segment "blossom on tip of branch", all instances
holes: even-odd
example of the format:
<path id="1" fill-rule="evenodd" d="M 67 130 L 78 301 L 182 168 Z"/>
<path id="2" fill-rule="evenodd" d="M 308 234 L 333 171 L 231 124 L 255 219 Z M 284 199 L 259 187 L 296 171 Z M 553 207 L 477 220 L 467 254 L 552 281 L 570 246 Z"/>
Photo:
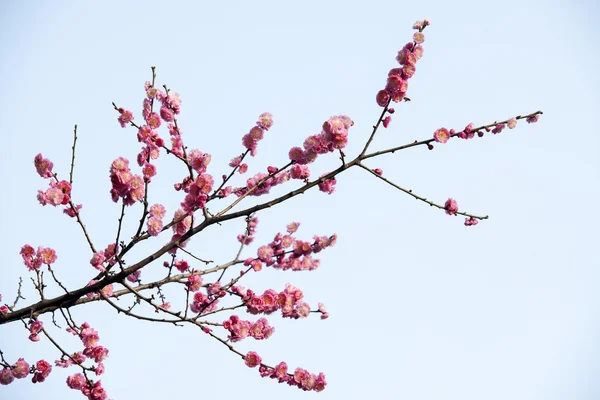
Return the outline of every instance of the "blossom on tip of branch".
<path id="1" fill-rule="evenodd" d="M 134 118 L 132 112 L 128 110 L 119 107 L 118 111 L 120 114 L 118 118 L 118 122 L 119 122 L 122 128 L 125 128 L 129 122 L 130 123 Z"/>

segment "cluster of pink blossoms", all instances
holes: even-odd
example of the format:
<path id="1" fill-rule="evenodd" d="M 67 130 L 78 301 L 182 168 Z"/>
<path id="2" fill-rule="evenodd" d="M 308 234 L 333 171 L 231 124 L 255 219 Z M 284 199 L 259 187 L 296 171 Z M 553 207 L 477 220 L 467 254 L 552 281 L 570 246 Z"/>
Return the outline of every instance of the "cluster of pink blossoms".
<path id="1" fill-rule="evenodd" d="M 445 203 L 444 207 L 446 214 L 451 215 L 455 215 L 458 211 L 458 205 L 455 199 L 449 198 Z M 464 224 L 466 226 L 474 226 L 478 224 L 478 219 L 474 217 L 466 217 Z"/>
<path id="2" fill-rule="evenodd" d="M 261 196 L 269 193 L 271 188 L 286 182 L 290 179 L 290 171 L 283 171 L 277 172 L 278 168 L 270 165 L 267 169 L 267 173 L 258 173 L 254 176 L 248 179 L 245 187 L 236 188 L 232 190 L 239 198 L 247 193 L 251 196 Z"/>
<path id="3" fill-rule="evenodd" d="M 81 365 L 88 359 L 92 360 L 97 364 L 90 368 L 98 376 L 104 374 L 104 366 L 102 362 L 108 355 L 108 349 L 98 345 L 99 340 L 99 336 L 97 331 L 90 327 L 86 321 L 79 329 L 79 332 L 71 328 L 66 329 L 73 334 L 79 336 L 84 346 L 83 352 L 76 353 L 69 357 L 65 357 L 55 362 L 56 366 L 66 368 L 74 364 Z M 66 384 L 72 389 L 79 390 L 90 400 L 106 400 L 108 396 L 100 381 L 95 382 L 86 380 L 83 374 L 79 373 L 67 377 Z"/>
<path id="4" fill-rule="evenodd" d="M 409 42 L 399 52 L 396 59 L 401 66 L 400 68 L 394 68 L 389 71 L 386 87 L 378 92 L 376 98 L 377 104 L 382 107 L 386 107 L 391 101 L 398 102 L 405 98 L 408 87 L 408 80 L 413 77 L 416 70 L 416 62 L 423 56 L 423 49 L 421 45 L 424 41 L 424 35 L 422 32 L 425 27 L 429 25 L 429 21 L 425 20 L 416 23 L 412 28 L 418 30 L 413 36 L 413 42 Z M 390 119 L 387 118 L 386 125 L 389 125 Z"/>
<path id="5" fill-rule="evenodd" d="M 273 124 L 273 119 L 271 113 L 265 112 L 259 116 L 255 126 L 251 128 L 249 132 L 242 137 L 242 142 L 244 146 L 250 151 L 250 156 L 255 156 L 257 150 L 258 142 L 263 139 L 264 135 L 264 131 L 268 131 Z"/>
<path id="6" fill-rule="evenodd" d="M 247 232 L 244 234 L 240 234 L 237 236 L 237 240 L 241 243 L 245 245 L 248 245 L 252 243 L 254 239 L 254 235 L 256 232 L 256 228 L 260 220 L 256 217 L 252 217 L 247 220 Z"/>
<path id="7" fill-rule="evenodd" d="M 115 253 L 116 245 L 115 243 L 111 243 L 103 250 L 94 253 L 90 261 L 90 264 L 99 271 L 104 272 L 105 270 L 103 263 L 107 263 L 110 267 L 116 263 L 116 259 L 114 257 Z"/>
<path id="8" fill-rule="evenodd" d="M 65 205 L 64 213 L 71 217 L 74 217 L 82 207 L 82 205 L 72 206 L 70 204 L 72 187 L 70 183 L 64 180 L 59 181 L 52 171 L 53 164 L 50 160 L 43 157 L 41 153 L 34 156 L 34 164 L 37 172 L 43 179 L 50 179 L 49 188 L 44 191 L 38 190 L 37 198 L 41 205 L 45 206 L 49 204 L 53 206 Z"/>
<path id="9" fill-rule="evenodd" d="M 289 159 L 297 164 L 304 165 L 311 163 L 321 154 L 326 154 L 334 151 L 343 149 L 347 145 L 348 139 L 348 129 L 355 124 L 347 115 L 341 115 L 339 116 L 333 116 L 323 123 L 322 130 L 320 134 L 310 136 L 306 138 L 303 144 L 303 148 L 297 147 L 293 147 L 289 152 Z"/>
<path id="10" fill-rule="evenodd" d="M 332 194 L 335 190 L 335 186 L 337 182 L 335 178 L 333 177 L 323 181 L 318 184 L 319 190 L 323 192 L 328 194 Z"/>
<path id="11" fill-rule="evenodd" d="M 34 320 L 36 321 L 31 322 L 29 328 L 30 334 L 29 339 L 33 342 L 38 342 L 40 339 L 38 333 L 42 330 L 43 326 L 43 322 L 38 320 Z"/>
<path id="12" fill-rule="evenodd" d="M 244 361 L 247 366 L 251 368 L 259 367 L 259 372 L 262 377 L 268 377 L 273 379 L 277 379 L 279 383 L 286 383 L 291 386 L 295 386 L 305 391 L 311 391 L 313 390 L 317 392 L 323 391 L 327 383 L 323 372 L 316 375 L 308 371 L 301 368 L 297 368 L 292 375 L 288 373 L 288 367 L 285 362 L 281 362 L 273 368 L 270 368 L 262 364 L 262 358 L 255 352 L 250 351 L 244 357 Z"/>
<path id="13" fill-rule="evenodd" d="M 123 198 L 124 204 L 127 205 L 132 205 L 143 198 L 145 193 L 144 180 L 138 175 L 132 174 L 129 167 L 129 161 L 123 157 L 119 157 L 111 163 L 110 172 L 110 179 L 112 184 L 112 188 L 110 192 L 113 201 L 117 202 L 119 198 Z"/>
<path id="14" fill-rule="evenodd" d="M 180 208 L 181 209 L 176 210 L 174 214 L 173 221 L 178 221 L 172 227 L 174 233 L 172 237 L 171 241 L 177 240 L 191 228 L 192 221 L 192 217 L 187 212 Z M 170 254 L 175 254 L 177 250 L 177 246 L 169 251 Z M 180 242 L 180 247 L 185 247 L 188 241 Z"/>
<path id="15" fill-rule="evenodd" d="M 163 227 L 162 220 L 166 212 L 164 206 L 160 204 L 155 204 L 150 207 L 149 213 L 149 217 L 147 221 L 147 230 L 149 234 L 153 236 L 157 236 L 161 231 Z"/>
<path id="16" fill-rule="evenodd" d="M 53 367 L 45 360 L 39 360 L 35 365 L 31 366 L 22 358 L 19 358 L 15 364 L 9 367 L 6 367 L 0 370 L 0 385 L 7 385 L 11 383 L 16 379 L 22 379 L 26 377 L 33 372 L 32 383 L 39 383 L 44 382 L 51 372 Z"/>
<path id="17" fill-rule="evenodd" d="M 20 253 L 23 259 L 24 263 L 30 271 L 39 269 L 42 264 L 50 265 L 56 261 L 57 257 L 55 250 L 49 248 L 45 248 L 41 246 L 38 247 L 37 252 L 33 247 L 29 245 L 25 245 L 21 248 Z"/>
<path id="18" fill-rule="evenodd" d="M 290 318 L 295 319 L 308 317 L 311 311 L 309 304 L 303 301 L 303 292 L 296 287 L 288 283 L 283 291 L 279 293 L 272 289 L 268 289 L 261 295 L 256 295 L 252 290 L 243 288 L 236 286 L 232 287 L 232 292 L 241 296 L 250 314 L 270 314 L 276 311 L 281 310 L 283 318 Z M 319 304 L 319 312 L 327 318 L 328 314 L 322 304 Z"/>
<path id="19" fill-rule="evenodd" d="M 453 129 L 439 128 L 434 132 L 433 137 L 435 141 L 442 144 L 447 143 L 450 138 L 456 136 L 462 139 L 470 139 L 474 138 L 476 132 L 479 138 L 484 136 L 484 131 L 493 133 L 494 134 L 499 134 L 506 127 L 513 130 L 517 124 L 517 118 L 513 117 L 505 122 L 496 124 L 493 128 L 486 127 L 483 129 L 480 128 L 476 130 L 473 123 L 469 123 L 462 131 L 457 132 Z M 539 118 L 539 114 L 527 117 L 526 120 L 529 123 L 537 122 Z M 433 149 L 433 145 L 429 144 L 428 145 L 429 150 Z"/>
<path id="20" fill-rule="evenodd" d="M 319 252 L 328 247 L 334 246 L 337 240 L 337 235 L 327 236 L 313 236 L 313 243 L 303 241 L 295 238 L 292 234 L 297 230 L 299 223 L 295 222 L 288 225 L 287 230 L 288 234 L 277 233 L 272 242 L 266 245 L 259 247 L 257 251 L 257 258 L 250 258 L 244 261 L 244 265 L 251 266 L 256 271 L 260 271 L 264 265 L 280 269 L 286 270 L 290 269 L 294 271 L 311 270 L 318 268 L 320 261 L 312 258 L 311 254 Z"/>
<path id="21" fill-rule="evenodd" d="M 229 319 L 223 322 L 223 327 L 230 332 L 228 339 L 233 342 L 236 342 L 249 337 L 259 340 L 267 339 L 274 333 L 274 328 L 270 326 L 268 322 L 265 318 L 261 318 L 254 322 L 242 320 L 236 315 L 232 315 Z"/>
<path id="22" fill-rule="evenodd" d="M 202 173 L 197 176 L 194 181 L 187 180 L 182 187 L 182 188 L 186 194 L 184 200 L 181 204 L 183 210 L 190 214 L 194 212 L 195 210 L 204 208 L 205 205 L 208 199 L 208 195 L 212 190 L 214 182 L 213 178 L 210 174 Z"/>
<path id="23" fill-rule="evenodd" d="M 215 282 L 207 287 L 207 294 L 200 291 L 203 283 L 203 278 L 196 270 L 192 270 L 190 275 L 188 277 L 186 284 L 187 289 L 195 294 L 190 305 L 190 310 L 195 313 L 207 313 L 216 310 L 220 299 L 226 295 L 226 291 L 222 289 L 220 282 Z M 174 265 L 180 272 L 184 272 L 190 268 L 187 262 L 182 260 L 174 261 Z"/>
<path id="24" fill-rule="evenodd" d="M 101 294 L 105 296 L 105 297 L 109 297 L 113 296 L 113 284 L 109 284 L 101 288 L 100 292 L 91 292 L 86 294 L 86 298 L 91 299 L 96 298 L 96 296 L 102 297 Z M 97 280 L 92 280 L 85 286 L 90 286 L 97 283 L 99 281 Z M 127 279 L 131 281 L 131 280 L 128 275 Z"/>
<path id="25" fill-rule="evenodd" d="M 71 188 L 71 184 L 68 182 L 63 180 L 61 181 L 49 181 L 49 187 L 46 191 L 38 190 L 37 198 L 41 205 L 45 206 L 49 204 L 53 206 L 64 205 L 68 204 L 70 200 Z"/>

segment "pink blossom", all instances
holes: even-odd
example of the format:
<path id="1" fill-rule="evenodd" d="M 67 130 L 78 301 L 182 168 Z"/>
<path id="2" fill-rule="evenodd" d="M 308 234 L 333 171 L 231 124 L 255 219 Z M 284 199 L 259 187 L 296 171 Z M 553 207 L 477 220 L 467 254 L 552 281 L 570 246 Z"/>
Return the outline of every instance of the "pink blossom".
<path id="1" fill-rule="evenodd" d="M 384 128 L 388 128 L 389 124 L 390 124 L 392 119 L 391 116 L 387 116 L 383 119 L 382 123 Z"/>
<path id="2" fill-rule="evenodd" d="M 95 253 L 90 261 L 90 264 L 95 268 L 104 273 L 105 269 L 102 264 L 103 264 L 104 260 L 104 250 L 103 252 L 102 250 Z"/>
<path id="3" fill-rule="evenodd" d="M 229 166 L 233 168 L 239 166 L 242 160 L 242 156 L 237 156 L 230 161 Z"/>
<path id="4" fill-rule="evenodd" d="M 450 198 L 445 202 L 445 206 L 444 206 L 446 214 L 451 215 L 455 215 L 458 211 L 458 206 L 456 200 Z"/>
<path id="5" fill-rule="evenodd" d="M 258 117 L 258 121 L 256 122 L 257 126 L 265 130 L 269 130 L 270 126 L 271 128 L 273 124 L 273 119 L 272 114 L 268 113 L 269 112 L 264 112 Z"/>
<path id="6" fill-rule="evenodd" d="M 82 329 L 80 336 L 85 348 L 93 347 L 97 346 L 98 340 L 99 342 L 99 336 L 97 331 L 92 328 L 87 327 L 89 328 Z"/>
<path id="7" fill-rule="evenodd" d="M 149 210 L 149 214 L 154 217 L 162 219 L 165 215 L 166 211 L 164 206 L 160 204 L 155 204 L 151 206 Z"/>
<path id="8" fill-rule="evenodd" d="M 300 179 L 304 180 L 309 178 L 310 176 L 310 171 L 309 167 L 305 165 L 295 164 L 291 167 L 290 172 L 292 179 Z"/>
<path id="9" fill-rule="evenodd" d="M 258 248 L 257 254 L 260 260 L 264 262 L 266 262 L 270 261 L 273 256 L 273 249 L 270 245 L 265 245 Z"/>
<path id="10" fill-rule="evenodd" d="M 142 170 L 143 176 L 145 181 L 150 182 L 151 182 L 151 178 L 155 176 L 156 174 L 156 166 L 150 163 L 146 163 L 143 167 Z"/>
<path id="11" fill-rule="evenodd" d="M 238 172 L 239 174 L 243 174 L 247 172 L 248 170 L 248 164 L 244 163 L 239 165 Z"/>
<path id="12" fill-rule="evenodd" d="M 300 223 L 298 222 L 290 222 L 286 227 L 286 231 L 291 234 L 295 233 L 298 229 L 300 225 Z"/>
<path id="13" fill-rule="evenodd" d="M 174 114 L 172 110 L 171 110 L 167 107 L 163 105 L 160 109 L 160 114 L 163 120 L 167 122 L 173 122 L 174 120 Z"/>
<path id="14" fill-rule="evenodd" d="M 199 290 L 202 284 L 203 280 L 201 276 L 197 275 L 190 275 L 187 280 L 186 285 L 191 292 L 195 292 Z"/>
<path id="15" fill-rule="evenodd" d="M 424 41 L 424 34 L 421 32 L 415 32 L 413 36 L 413 38 L 414 42 L 418 44 L 422 44 Z"/>
<path id="16" fill-rule="evenodd" d="M 323 320 L 328 318 L 329 316 L 329 314 L 326 309 L 324 304 L 322 303 L 318 303 L 318 309 L 320 313 L 321 311 L 321 319 Z"/>
<path id="17" fill-rule="evenodd" d="M 55 366 L 62 368 L 67 368 L 72 365 L 73 365 L 73 361 L 69 358 L 64 358 L 66 359 L 60 359 L 55 361 Z"/>
<path id="18" fill-rule="evenodd" d="M 0 385 L 7 385 L 13 382 L 15 378 L 11 369 L 6 367 L 1 370 L 0 371 Z"/>
<path id="19" fill-rule="evenodd" d="M 173 225 L 173 229 L 176 234 L 180 235 L 184 234 L 190 229 L 192 220 L 191 216 L 188 215 L 180 221 Z M 182 209 L 178 209 L 175 213 L 173 219 L 178 220 L 183 217 L 187 213 Z"/>
<path id="20" fill-rule="evenodd" d="M 255 352 L 250 351 L 252 352 L 248 352 L 246 356 L 244 357 L 245 363 L 248 367 L 253 368 L 261 364 L 262 358 Z"/>
<path id="21" fill-rule="evenodd" d="M 105 390 L 101 385 L 101 380 L 89 386 L 89 384 L 82 389 L 82 393 L 86 396 L 91 400 L 106 400 L 108 396 Z"/>
<path id="22" fill-rule="evenodd" d="M 492 133 L 495 134 L 501 133 L 501 131 L 505 128 L 505 124 L 501 123 L 499 124 L 498 124 L 492 129 Z"/>
<path id="23" fill-rule="evenodd" d="M 81 204 L 77 204 L 74 209 L 71 205 L 69 205 L 62 211 L 70 217 L 72 218 L 76 217 L 77 214 L 78 216 L 79 211 L 82 207 L 82 205 Z"/>
<path id="24" fill-rule="evenodd" d="M 50 248 L 46 248 L 39 246 L 37 252 L 37 256 L 41 261 L 44 264 L 50 265 L 56 261 L 57 257 L 55 250 L 54 250 Z"/>
<path id="25" fill-rule="evenodd" d="M 93 347 L 88 347 L 84 349 L 82 356 L 84 356 L 83 360 L 78 363 L 82 364 L 84 360 L 85 362 L 85 356 L 92 358 L 96 363 L 100 362 L 104 360 L 105 360 L 108 355 L 109 350 L 102 346 L 95 346 Z"/>
<path id="26" fill-rule="evenodd" d="M 87 383 L 83 374 L 79 373 L 73 375 L 68 377 L 66 381 L 68 386 L 72 389 L 79 390 L 81 390 L 85 385 Z"/>
<path id="27" fill-rule="evenodd" d="M 310 306 L 305 302 L 298 302 L 296 306 L 296 311 L 300 317 L 304 318 L 308 317 L 308 316 L 310 312 Z"/>
<path id="28" fill-rule="evenodd" d="M 113 294 L 113 286 L 114 285 L 110 284 L 101 289 L 102 295 L 103 293 L 105 297 L 111 297 Z"/>
<path id="29" fill-rule="evenodd" d="M 313 390 L 317 392 L 323 391 L 327 383 L 325 379 L 325 375 L 323 373 L 319 373 L 317 376 L 317 378 L 314 385 Z"/>
<path id="30" fill-rule="evenodd" d="M 160 116 L 155 112 L 153 112 L 150 114 L 145 118 L 147 123 L 150 128 L 154 129 L 158 129 L 161 125 L 161 121 Z"/>
<path id="31" fill-rule="evenodd" d="M 174 263 L 175 268 L 182 273 L 186 271 L 190 268 L 188 263 L 184 260 L 176 260 Z"/>
<path id="32" fill-rule="evenodd" d="M 335 190 L 336 179 L 334 178 L 329 178 L 331 179 L 327 179 L 322 182 L 318 184 L 319 190 L 328 194 L 332 194 Z"/>
<path id="33" fill-rule="evenodd" d="M 150 217 L 147 222 L 147 229 L 148 233 L 152 236 L 157 236 L 162 230 L 163 226 L 162 221 L 160 218 L 154 217 Z"/>
<path id="34" fill-rule="evenodd" d="M 13 376 L 18 379 L 22 379 L 28 376 L 30 368 L 29 364 L 22 358 L 19 358 L 13 367 L 12 372 Z"/>
<path id="35" fill-rule="evenodd" d="M 95 374 L 98 376 L 102 375 L 104 373 L 105 369 L 104 364 L 99 362 L 95 368 Z"/>
<path id="36" fill-rule="evenodd" d="M 38 334 L 30 334 L 28 338 L 29 338 L 30 341 L 35 342 L 39 342 L 40 340 L 40 338 Z"/>
<path id="37" fill-rule="evenodd" d="M 127 124 L 131 122 L 134 119 L 131 111 L 121 108 L 118 109 L 120 116 L 118 117 L 118 121 L 123 129 L 124 128 L 125 128 Z"/>
<path id="38" fill-rule="evenodd" d="M 205 173 L 208 166 L 212 158 L 211 154 L 201 152 L 200 150 L 194 149 L 189 152 L 188 156 L 188 160 L 192 168 L 199 174 Z"/>
<path id="39" fill-rule="evenodd" d="M 52 167 L 53 169 L 53 164 L 50 160 L 43 157 L 41 152 L 34 157 L 34 163 L 37 173 L 43 178 L 50 178 L 53 176 Z"/>
<path id="40" fill-rule="evenodd" d="M 135 283 L 140 281 L 141 279 L 141 270 L 137 270 L 132 273 L 126 276 L 126 279 L 130 282 Z"/>
<path id="41" fill-rule="evenodd" d="M 82 364 L 86 361 L 87 357 L 84 353 L 85 353 L 87 349 L 84 349 L 84 352 L 77 352 L 73 354 L 72 354 L 71 358 L 72 358 L 74 363 L 78 364 Z"/>
<path id="42" fill-rule="evenodd" d="M 52 366 L 46 361 L 45 360 L 41 360 L 37 362 L 35 367 L 36 369 L 35 373 L 32 379 L 32 383 L 44 382 L 45 380 L 49 375 L 52 370 Z"/>
<path id="43" fill-rule="evenodd" d="M 9 311 L 8 306 L 4 305 L 0 306 L 0 313 L 3 314 L 8 314 Z"/>
<path id="44" fill-rule="evenodd" d="M 44 191 L 43 198 L 45 202 L 45 203 L 50 204 L 54 206 L 57 206 L 62 204 L 65 197 L 64 193 L 59 189 L 57 188 L 48 188 L 45 193 Z M 45 204 L 41 202 L 43 205 Z M 39 196 L 38 199 L 39 201 Z"/>
<path id="45" fill-rule="evenodd" d="M 386 90 L 380 90 L 377 94 L 376 99 L 377 103 L 380 107 L 384 107 L 389 104 L 390 98 L 390 92 Z"/>
<path id="46" fill-rule="evenodd" d="M 38 256 L 32 246 L 28 245 L 25 245 L 21 248 L 20 253 L 23 259 L 24 263 L 28 268 L 30 270 L 34 270 L 40 268 L 42 264 L 42 260 Z"/>
<path id="47" fill-rule="evenodd" d="M 263 267 L 263 263 L 259 260 L 253 260 L 251 264 L 252 269 L 257 272 L 261 271 Z"/>
<path id="48" fill-rule="evenodd" d="M 510 118 L 507 122 L 507 126 L 511 129 L 515 128 L 517 124 L 517 119 L 513 117 L 514 118 Z"/>
<path id="49" fill-rule="evenodd" d="M 467 217 L 465 220 L 464 225 L 467 226 L 473 226 L 477 225 L 479 221 L 476 218 L 472 217 Z"/>
<path id="50" fill-rule="evenodd" d="M 29 330 L 32 336 L 37 336 L 38 333 L 42 330 L 43 326 L 43 322 L 38 320 L 36 320 L 32 322 L 29 327 Z M 30 340 L 35 341 L 39 341 L 39 337 L 37 340 L 32 339 L 30 335 Z"/>
<path id="51" fill-rule="evenodd" d="M 373 172 L 378 175 L 381 176 L 383 175 L 383 170 L 380 168 L 377 168 L 373 169 Z"/>
<path id="52" fill-rule="evenodd" d="M 450 136 L 450 135 L 449 131 L 445 128 L 438 128 L 440 129 L 436 130 L 433 136 L 436 142 L 441 143 L 445 143 L 449 140 Z"/>
<path id="53" fill-rule="evenodd" d="M 534 123 L 538 121 L 539 119 L 539 114 L 535 114 L 535 115 L 530 116 L 526 118 L 526 122 L 529 123 Z"/>

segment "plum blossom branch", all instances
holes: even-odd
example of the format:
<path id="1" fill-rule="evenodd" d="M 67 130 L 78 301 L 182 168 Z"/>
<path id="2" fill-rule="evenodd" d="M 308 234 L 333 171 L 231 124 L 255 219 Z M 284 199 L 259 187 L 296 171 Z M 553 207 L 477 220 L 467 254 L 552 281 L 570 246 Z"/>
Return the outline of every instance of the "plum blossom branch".
<path id="1" fill-rule="evenodd" d="M 367 154 L 361 157 L 361 161 L 367 159 L 379 156 L 384 154 L 391 153 L 409 148 L 423 145 L 427 145 L 435 141 L 435 138 L 425 140 L 417 141 L 415 140 L 414 142 L 400 146 L 394 147 L 388 149 L 382 150 Z M 475 133 L 484 130 L 497 126 L 499 124 L 506 124 L 511 120 L 509 119 L 506 120 L 492 123 L 475 128 L 471 132 Z M 517 120 L 526 119 L 538 116 L 544 113 L 541 111 L 537 111 L 530 114 L 521 116 L 521 115 L 514 118 Z M 449 135 L 452 137 L 459 136 L 460 132 Z"/>
<path id="2" fill-rule="evenodd" d="M 418 200 L 422 201 L 431 206 L 444 210 L 446 209 L 446 206 L 438 204 L 414 193 L 412 190 L 403 188 L 365 166 L 364 164 L 360 163 L 357 165 L 390 185 L 403 192 L 409 195 Z M 458 212 L 458 211 L 453 214 L 461 215 L 481 220 L 488 219 L 490 216 L 479 216 L 463 212 Z"/>

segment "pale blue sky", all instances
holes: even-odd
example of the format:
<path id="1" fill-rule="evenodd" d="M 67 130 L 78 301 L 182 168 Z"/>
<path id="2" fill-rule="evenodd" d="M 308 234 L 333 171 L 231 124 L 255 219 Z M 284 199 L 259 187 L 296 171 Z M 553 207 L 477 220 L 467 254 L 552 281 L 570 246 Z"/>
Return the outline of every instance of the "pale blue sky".
<path id="1" fill-rule="evenodd" d="M 140 114 L 144 82 L 150 78 L 150 65 L 157 65 L 158 81 L 182 95 L 181 125 L 187 145 L 214 155 L 210 172 L 217 176 L 241 148 L 240 139 L 263 111 L 273 112 L 275 123 L 249 167 L 251 173 L 286 162 L 289 148 L 299 144 L 333 114 L 349 114 L 355 122 L 346 154 L 357 154 L 380 111 L 374 101 L 398 50 L 411 38 L 413 21 L 429 18 L 423 55 L 409 89 L 410 103 L 399 105 L 390 129 L 381 132 L 373 145 L 374 150 L 429 137 L 438 127 L 461 128 L 471 121 L 478 125 L 541 109 L 545 113 L 540 122 L 472 141 L 453 141 L 430 152 L 420 147 L 371 161 L 370 166 L 382 168 L 387 177 L 435 201 L 457 198 L 460 209 L 491 217 L 473 229 L 385 185 L 362 171 L 350 171 L 339 177 L 337 191 L 332 197 L 315 191 L 261 214 L 256 243 L 265 243 L 290 220 L 301 221 L 300 237 L 339 233 L 338 246 L 323 253 L 320 270 L 309 273 L 265 271 L 250 278 L 247 287 L 281 289 L 289 281 L 304 290 L 308 303 L 324 302 L 332 314 L 329 320 L 284 321 L 275 316 L 269 318 L 277 330 L 270 340 L 241 342 L 240 351 L 256 350 L 271 365 L 284 360 L 291 366 L 326 372 L 329 385 L 318 397 L 329 399 L 559 400 L 599 398 L 600 273 L 597 251 L 600 168 L 599 109 L 598 5 L 590 1 L 503 1 L 241 2 L 0 2 L 0 30 L 3 52 L 0 68 L 2 223 L 0 293 L 12 300 L 19 276 L 29 279 L 18 252 L 24 243 L 54 247 L 60 256 L 55 269 L 69 287 L 87 282 L 95 271 L 88 265 L 91 256 L 76 225 L 57 210 L 39 206 L 35 195 L 47 183 L 37 176 L 31 160 L 39 152 L 52 159 L 61 177 L 68 174 L 73 123 L 80 124 L 74 195 L 93 239 L 102 246 L 113 240 L 118 208 L 109 198 L 108 166 L 118 155 L 133 159 L 139 147 L 133 130 L 119 128 L 111 101 Z M 116 315 L 111 308 L 94 306 L 75 310 L 75 316 L 94 325 L 110 354 L 102 380 L 113 400 L 206 397 L 306 399 L 315 395 L 262 379 L 226 348 L 195 329 L 145 324 Z M 46 383 L 34 385 L 22 380 L 0 389 L 1 399 L 80 399 L 84 397 L 64 384 L 68 371 L 55 369 Z M 57 359 L 56 352 L 47 342 L 30 343 L 22 326 L 1 326 L 0 347 L 8 359 Z M 214 229 L 191 244 L 199 255 L 222 262 L 231 258 L 241 221 Z M 168 188 L 183 171 L 165 156 L 158 164 L 162 192 L 153 191 L 152 202 L 163 202 L 171 215 L 181 197 Z M 314 174 L 325 172 L 336 163 L 334 157 L 315 165 Z M 64 333 L 55 336 L 74 351 L 80 345 Z M 28 302 L 37 299 L 27 285 Z"/>

